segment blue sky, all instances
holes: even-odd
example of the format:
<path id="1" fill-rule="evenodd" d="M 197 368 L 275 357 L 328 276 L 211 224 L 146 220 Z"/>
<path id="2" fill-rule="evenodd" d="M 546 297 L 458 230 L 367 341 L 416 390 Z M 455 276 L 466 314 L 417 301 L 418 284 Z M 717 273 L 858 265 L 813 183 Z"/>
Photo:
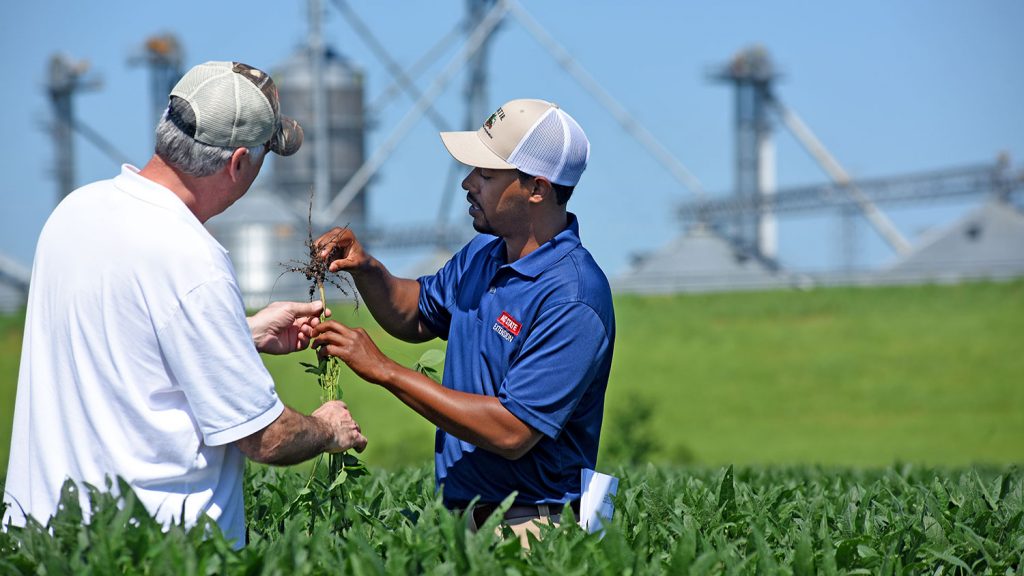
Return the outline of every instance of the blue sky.
<path id="1" fill-rule="evenodd" d="M 727 193 L 733 182 L 732 91 L 708 81 L 706 73 L 749 45 L 763 45 L 784 75 L 776 91 L 855 177 L 874 177 L 989 162 L 1005 151 L 1018 169 L 1024 156 L 1024 34 L 1024 3 L 1011 0 L 807 2 L 552 1 L 520 0 L 523 7 L 629 112 L 712 192 Z M 5 77 L 0 122 L 7 134 L 0 142 L 0 252 L 28 265 L 39 232 L 56 200 L 56 182 L 52 176 L 53 146 L 44 129 L 52 114 L 44 89 L 47 61 L 55 52 L 90 62 L 103 87 L 75 98 L 76 115 L 141 166 L 150 156 L 152 135 L 147 71 L 127 63 L 149 35 L 174 32 L 184 45 L 187 66 L 208 60 L 240 60 L 272 71 L 304 41 L 307 27 L 305 2 L 92 2 L 41 0 L 8 4 L 0 21 L 0 52 Z M 511 98 L 538 97 L 556 101 L 581 122 L 592 142 L 591 164 L 569 206 L 581 217 L 583 241 L 612 276 L 625 270 L 631 254 L 656 249 L 681 231 L 671 212 L 674 204 L 694 197 L 624 131 L 588 92 L 574 82 L 517 21 L 505 22 L 492 44 L 490 98 L 493 108 Z M 381 224 L 420 222 L 436 215 L 450 163 L 432 124 L 423 119 L 392 155 L 371 188 L 370 219 Z M 399 62 L 408 67 L 456 24 L 465 9 L 462 0 L 349 2 Z M 780 255 L 784 263 L 804 269 L 826 266 L 837 254 L 835 220 L 803 216 L 780 221 Z M 373 101 L 391 82 L 389 76 L 329 0 L 324 0 L 326 41 L 366 71 L 368 101 Z M 777 171 L 779 188 L 826 181 L 826 176 L 782 128 L 777 129 Z M 928 228 L 950 222 L 968 207 L 961 204 L 889 213 L 904 235 L 912 239 Z M 119 166 L 85 140 L 76 138 L 76 184 L 114 176 Z M 412 102 L 401 97 L 375 115 L 367 149 L 372 152 L 389 136 Z M 444 92 L 436 106 L 453 126 L 462 123 L 461 75 Z M 866 225 L 860 225 L 864 264 L 878 264 L 892 255 Z M 455 54 L 452 47 L 418 79 L 424 88 Z M 458 194 L 450 218 L 468 218 Z"/>

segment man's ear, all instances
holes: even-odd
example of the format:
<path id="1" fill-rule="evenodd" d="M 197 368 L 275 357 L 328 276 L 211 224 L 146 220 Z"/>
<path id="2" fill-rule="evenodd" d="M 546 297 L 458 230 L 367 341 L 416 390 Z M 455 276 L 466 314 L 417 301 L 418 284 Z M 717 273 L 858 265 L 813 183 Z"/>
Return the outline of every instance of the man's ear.
<path id="1" fill-rule="evenodd" d="M 236 149 L 232 154 L 230 159 L 226 167 L 229 178 L 233 181 L 238 181 L 240 178 L 240 173 L 244 166 L 242 162 L 250 161 L 248 148 L 242 147 Z"/>
<path id="2" fill-rule="evenodd" d="M 552 185 L 547 179 L 540 177 L 532 177 L 530 185 L 530 201 L 536 203 L 541 203 L 547 198 L 554 199 L 554 193 Z"/>

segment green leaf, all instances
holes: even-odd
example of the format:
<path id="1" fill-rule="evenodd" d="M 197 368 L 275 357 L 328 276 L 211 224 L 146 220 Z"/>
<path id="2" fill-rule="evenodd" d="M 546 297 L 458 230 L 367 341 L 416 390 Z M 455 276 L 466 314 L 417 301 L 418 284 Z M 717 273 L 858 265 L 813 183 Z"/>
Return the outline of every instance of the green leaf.
<path id="1" fill-rule="evenodd" d="M 856 548 L 858 556 L 864 559 L 874 559 L 879 557 L 878 552 L 871 547 L 867 545 L 863 544 L 859 544 Z"/>
<path id="2" fill-rule="evenodd" d="M 442 365 L 444 360 L 444 355 L 440 350 L 432 349 L 423 353 L 418 361 L 413 365 L 412 369 L 430 378 L 436 382 L 440 382 L 439 373 L 437 367 Z"/>
<path id="3" fill-rule="evenodd" d="M 326 364 L 315 365 L 305 362 L 299 361 L 301 366 L 305 367 L 304 372 L 312 374 L 319 376 L 323 374 L 323 370 Z"/>
<path id="4" fill-rule="evenodd" d="M 815 574 L 814 565 L 814 556 L 812 539 L 810 535 L 807 531 L 802 531 L 797 537 L 792 565 L 794 576 L 812 576 Z"/>
<path id="5" fill-rule="evenodd" d="M 347 471 L 343 468 L 337 475 L 328 489 L 328 492 L 333 492 L 337 488 L 343 485 L 346 481 L 348 477 Z"/>
<path id="6" fill-rule="evenodd" d="M 437 349 L 430 349 L 423 353 L 417 362 L 420 366 L 431 368 L 441 365 L 444 361 L 444 353 Z"/>
<path id="7" fill-rule="evenodd" d="M 718 496 L 718 505 L 723 514 L 723 518 L 731 519 L 736 509 L 735 496 L 735 489 L 733 467 L 731 464 L 726 470 L 723 476 L 719 487 Z"/>
<path id="8" fill-rule="evenodd" d="M 972 573 L 971 568 L 961 559 L 953 554 L 948 550 L 940 551 L 928 548 L 926 548 L 925 552 L 937 559 L 962 568 L 967 573 Z"/>
<path id="9" fill-rule="evenodd" d="M 1004 500 L 1011 490 L 1012 486 L 1012 478 L 1010 474 L 1002 475 L 1000 479 L 999 499 L 1000 501 Z"/>
<path id="10" fill-rule="evenodd" d="M 697 543 L 696 530 L 692 517 L 688 516 L 683 519 L 683 529 L 676 543 L 675 549 L 672 555 L 669 573 L 674 574 L 684 574 L 688 572 L 694 561 L 696 556 Z"/>
<path id="11" fill-rule="evenodd" d="M 859 552 L 859 548 L 863 541 L 862 537 L 842 540 L 836 548 L 835 556 L 835 560 L 838 568 L 850 570 L 856 565 L 856 558 Z"/>
<path id="12" fill-rule="evenodd" d="M 979 488 L 986 503 L 992 511 L 998 511 L 999 502 L 998 491 L 994 492 L 990 491 L 975 469 L 973 472 L 973 477 Z M 997 485 L 1001 482 L 1002 478 L 996 480 Z"/>
<path id="13" fill-rule="evenodd" d="M 754 542 L 757 558 L 758 573 L 766 574 L 774 574 L 778 572 L 778 568 L 773 554 L 763 534 L 756 527 L 753 527 L 751 537 Z"/>

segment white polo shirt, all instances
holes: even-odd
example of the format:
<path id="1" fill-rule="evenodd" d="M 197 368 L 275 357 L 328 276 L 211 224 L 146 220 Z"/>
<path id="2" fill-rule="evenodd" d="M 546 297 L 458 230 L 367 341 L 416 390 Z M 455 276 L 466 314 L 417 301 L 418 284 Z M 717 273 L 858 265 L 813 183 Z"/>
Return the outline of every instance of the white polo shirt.
<path id="1" fill-rule="evenodd" d="M 56 511 L 61 487 L 67 477 L 105 489 L 107 478 L 124 477 L 157 520 L 194 522 L 202 512 L 217 520 L 223 532 L 240 547 L 246 539 L 243 494 L 244 456 L 232 443 L 266 427 L 285 409 L 253 344 L 237 282 L 227 253 L 173 192 L 139 175 L 136 168 L 125 165 L 118 177 L 81 187 L 64 199 L 49 218 L 40 237 L 33 266 L 4 499 L 9 507 L 3 522 L 23 525 L 27 514 L 44 523 Z M 81 491 L 82 508 L 88 513 L 85 490 Z"/>

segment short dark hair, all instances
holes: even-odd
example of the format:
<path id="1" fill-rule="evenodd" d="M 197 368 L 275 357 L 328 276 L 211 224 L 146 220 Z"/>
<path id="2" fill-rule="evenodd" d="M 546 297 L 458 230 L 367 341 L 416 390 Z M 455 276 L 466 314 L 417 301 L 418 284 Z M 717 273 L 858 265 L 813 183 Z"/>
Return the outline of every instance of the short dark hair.
<path id="1" fill-rule="evenodd" d="M 555 194 L 556 201 L 557 205 L 565 205 L 570 198 L 574 190 L 575 186 L 562 185 L 549 181 Z M 518 175 L 521 181 L 533 179 L 535 176 L 526 173 L 517 169 Z"/>

